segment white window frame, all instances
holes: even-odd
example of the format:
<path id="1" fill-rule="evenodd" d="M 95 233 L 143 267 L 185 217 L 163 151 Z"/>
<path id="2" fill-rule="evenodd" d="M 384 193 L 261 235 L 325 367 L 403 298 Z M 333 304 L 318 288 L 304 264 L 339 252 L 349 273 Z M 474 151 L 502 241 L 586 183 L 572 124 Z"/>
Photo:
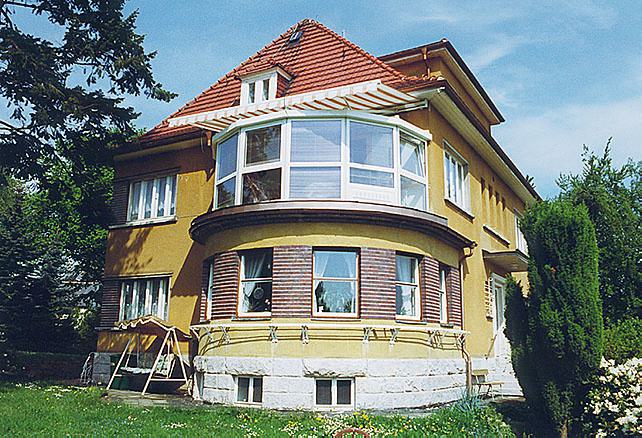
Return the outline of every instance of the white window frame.
<path id="1" fill-rule="evenodd" d="M 267 80 L 269 85 L 268 92 L 268 101 L 276 98 L 278 72 L 275 70 L 270 70 L 258 74 L 250 75 L 242 79 L 240 101 L 240 105 L 250 105 L 260 103 L 266 101 L 264 98 L 264 81 Z M 249 92 L 250 84 L 254 84 L 254 101 L 250 102 L 249 99 Z"/>
<path id="2" fill-rule="evenodd" d="M 444 171 L 444 198 L 470 215 L 470 200 L 469 167 L 468 162 L 444 139 L 443 155 Z M 451 172 L 447 171 L 453 161 L 455 162 L 455 167 L 457 175 L 453 176 Z M 463 178 L 459 179 L 459 166 L 464 173 Z M 454 185 L 454 190 L 455 194 L 451 195 L 450 185 Z"/>
<path id="3" fill-rule="evenodd" d="M 448 292 L 448 274 L 450 269 L 443 265 L 439 265 L 439 302 L 440 324 L 449 324 L 449 319 L 448 315 L 449 311 Z"/>
<path id="4" fill-rule="evenodd" d="M 316 317 L 341 318 L 356 318 L 359 312 L 360 300 L 360 254 L 357 249 L 349 248 L 320 247 L 316 248 L 313 248 L 312 261 L 312 314 Z M 349 313 L 335 312 L 321 312 L 316 310 L 316 289 L 315 284 L 317 280 L 322 281 L 336 281 L 347 282 L 351 281 L 355 283 L 355 300 L 354 311 Z M 355 260 L 355 278 L 322 277 L 315 277 L 315 252 L 325 252 L 327 251 L 346 252 L 354 253 L 356 255 Z"/>
<path id="5" fill-rule="evenodd" d="M 245 279 L 245 254 L 253 250 L 248 250 L 239 252 L 240 263 L 239 284 L 237 296 L 237 313 L 239 317 L 255 317 L 262 318 L 271 316 L 271 311 L 265 312 L 247 312 L 242 310 L 243 290 L 244 283 L 251 282 L 269 282 L 273 285 L 273 277 L 257 278 Z M 273 248 L 255 248 L 258 250 L 270 250 L 273 258 Z"/>
<path id="6" fill-rule="evenodd" d="M 126 278 L 121 279 L 119 286 L 119 316 L 118 320 L 121 321 L 138 318 L 144 316 L 151 315 L 151 285 L 152 281 L 157 280 L 166 282 L 159 295 L 158 304 L 161 311 L 153 315 L 167 321 L 169 314 L 169 307 L 171 292 L 171 275 L 160 275 L 158 276 Z M 144 288 L 145 310 L 143 315 L 136 315 L 130 319 L 125 313 L 125 285 L 130 282 L 132 283 L 132 305 L 137 311 L 139 301 L 141 297 L 141 292 L 140 285 L 144 283 Z"/>
<path id="7" fill-rule="evenodd" d="M 427 152 L 429 136 L 415 132 L 399 120 L 388 120 L 379 116 L 372 116 L 375 120 L 344 116 L 308 116 L 303 117 L 292 117 L 269 119 L 264 122 L 252 124 L 247 123 L 240 125 L 238 129 L 230 130 L 216 139 L 217 146 L 237 134 L 237 165 L 235 171 L 219 179 L 218 173 L 215 178 L 214 209 L 218 209 L 218 186 L 235 177 L 235 196 L 234 205 L 243 205 L 243 179 L 245 174 L 281 168 L 281 195 L 279 200 L 300 199 L 336 199 L 375 202 L 407 208 L 414 208 L 401 205 L 401 177 L 407 178 L 419 183 L 424 187 L 425 211 L 430 211 Z M 314 161 L 298 162 L 291 159 L 291 129 L 293 121 L 319 121 L 323 120 L 341 121 L 341 161 Z M 354 122 L 392 129 L 393 151 L 393 168 L 350 162 L 350 125 Z M 341 198 L 299 198 L 290 196 L 290 180 L 292 168 L 341 168 Z M 247 131 L 281 125 L 280 159 L 265 163 L 246 165 Z M 400 147 L 400 136 L 409 136 L 423 145 L 422 160 L 424 176 L 422 177 L 401 168 Z M 385 172 L 391 174 L 393 183 L 392 187 L 386 187 L 350 182 L 350 168 Z"/>
<path id="8" fill-rule="evenodd" d="M 523 254 L 528 255 L 528 247 L 527 242 L 524 235 L 519 226 L 519 222 L 521 218 L 519 211 L 515 209 L 514 211 L 515 235 L 516 249 L 522 252 Z"/>
<path id="9" fill-rule="evenodd" d="M 262 405 L 263 395 L 263 391 L 264 385 L 263 376 L 238 375 L 234 377 L 235 388 L 234 395 L 235 404 L 244 405 L 253 405 L 255 406 Z M 248 392 L 248 401 L 242 401 L 238 400 L 239 396 L 239 378 L 245 378 L 249 379 Z M 259 402 L 254 401 L 254 391 L 255 379 L 261 379 L 262 383 L 261 388 L 261 401 Z"/>
<path id="10" fill-rule="evenodd" d="M 176 218 L 177 182 L 178 181 L 177 174 L 171 174 L 142 180 L 130 181 L 127 210 L 127 223 L 131 224 L 161 221 Z M 144 218 L 145 196 L 147 188 L 150 183 L 152 186 L 152 194 L 151 213 L 149 218 Z M 158 217 L 158 210 L 160 194 L 160 185 L 162 180 L 164 180 L 164 214 Z M 137 200 L 134 199 L 134 186 L 140 183 L 140 192 Z M 138 207 L 137 218 L 132 218 L 132 210 L 135 203 Z M 171 207 L 174 203 L 174 213 L 171 212 Z M 169 183 L 173 178 L 173 185 Z M 173 187 L 173 192 L 170 188 Z"/>
<path id="11" fill-rule="evenodd" d="M 205 317 L 206 321 L 211 319 L 212 311 L 212 299 L 213 295 L 214 275 L 214 260 L 212 259 L 209 264 L 208 280 L 207 291 L 207 296 Z"/>
<path id="12" fill-rule="evenodd" d="M 421 294 L 419 273 L 419 269 L 420 261 L 418 256 L 403 254 L 396 254 L 395 261 L 397 257 L 404 257 L 412 259 L 415 261 L 415 267 L 414 265 L 416 283 L 412 283 L 397 281 L 395 276 L 395 301 L 396 299 L 396 285 L 416 287 L 415 302 L 416 315 L 404 315 L 396 314 L 396 319 L 405 320 L 416 321 L 420 320 L 422 312 L 421 311 Z M 396 302 L 395 305 L 396 308 Z"/>
<path id="13" fill-rule="evenodd" d="M 352 409 L 355 405 L 355 379 L 350 377 L 315 377 L 314 396 L 314 405 L 317 410 L 329 410 Z M 331 404 L 327 405 L 323 404 L 317 404 L 316 389 L 317 381 L 321 380 L 326 381 L 331 381 Z M 350 381 L 350 404 L 337 404 L 337 380 L 343 380 Z"/>

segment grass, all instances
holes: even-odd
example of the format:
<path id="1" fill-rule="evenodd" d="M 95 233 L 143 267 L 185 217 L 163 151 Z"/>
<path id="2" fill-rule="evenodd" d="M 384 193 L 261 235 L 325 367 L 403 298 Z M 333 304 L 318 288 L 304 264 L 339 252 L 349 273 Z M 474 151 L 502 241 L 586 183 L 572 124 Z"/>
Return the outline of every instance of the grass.
<path id="1" fill-rule="evenodd" d="M 0 436 L 15 437 L 30 436 L 179 436 L 183 437 L 200 436 L 225 437 L 329 437 L 338 430 L 351 426 L 367 429 L 373 437 L 385 436 L 432 437 L 454 436 L 469 437 L 510 437 L 514 436 L 499 414 L 491 408 L 473 400 L 464 401 L 422 417 L 384 416 L 362 412 L 341 416 L 328 416 L 311 413 L 280 413 L 266 410 L 223 407 L 168 408 L 164 407 L 144 408 L 105 401 L 101 388 L 83 388 L 42 383 L 28 384 L 0 382 Z"/>

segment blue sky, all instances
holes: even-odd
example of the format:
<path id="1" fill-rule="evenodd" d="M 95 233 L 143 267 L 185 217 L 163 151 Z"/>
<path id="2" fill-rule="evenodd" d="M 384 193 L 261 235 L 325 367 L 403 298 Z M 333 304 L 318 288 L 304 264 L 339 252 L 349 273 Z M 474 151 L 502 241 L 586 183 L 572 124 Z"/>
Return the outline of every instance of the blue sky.
<path id="1" fill-rule="evenodd" d="M 493 129 L 493 134 L 524 173 L 534 175 L 536 186 L 542 195 L 551 196 L 557 192 L 555 178 L 561 173 L 580 171 L 582 143 L 600 151 L 609 137 L 613 137 L 613 155 L 619 164 L 629 157 L 642 160 L 642 1 L 597 2 L 592 0 L 511 2 L 453 1 L 308 1 L 203 1 L 131 0 L 125 8 L 129 10 L 139 9 L 138 30 L 146 35 L 145 48 L 159 52 L 153 64 L 157 79 L 180 96 L 169 104 L 139 98 L 128 98 L 127 102 L 142 113 L 137 123 L 142 127 L 152 127 L 161 120 L 302 18 L 316 19 L 373 54 L 380 55 L 420 45 L 446 37 L 453 43 L 497 105 L 507 121 Z"/>

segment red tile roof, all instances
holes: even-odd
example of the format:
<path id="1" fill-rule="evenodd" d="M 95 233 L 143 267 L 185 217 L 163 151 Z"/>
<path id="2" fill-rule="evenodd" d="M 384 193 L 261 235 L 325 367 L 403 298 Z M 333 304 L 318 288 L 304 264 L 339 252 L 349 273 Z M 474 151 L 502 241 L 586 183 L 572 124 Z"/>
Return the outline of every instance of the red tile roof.
<path id="1" fill-rule="evenodd" d="M 366 81 L 380 79 L 383 83 L 403 89 L 408 80 L 413 84 L 418 80 L 423 82 L 432 80 L 427 78 L 409 78 L 349 41 L 314 20 L 306 19 L 301 21 L 219 80 L 213 85 L 140 138 L 140 146 L 147 147 L 196 135 L 199 130 L 190 126 L 170 127 L 167 120 L 173 117 L 188 115 L 238 105 L 240 96 L 241 76 L 279 66 L 293 77 L 285 94 L 291 95 Z M 297 43 L 289 43 L 289 37 L 296 30 L 304 32 Z"/>

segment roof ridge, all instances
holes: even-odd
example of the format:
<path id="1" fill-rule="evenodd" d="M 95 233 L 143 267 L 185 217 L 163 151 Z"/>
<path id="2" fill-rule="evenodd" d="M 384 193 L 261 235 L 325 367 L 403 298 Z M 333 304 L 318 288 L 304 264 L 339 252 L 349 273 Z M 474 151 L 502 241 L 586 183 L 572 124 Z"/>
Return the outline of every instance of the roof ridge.
<path id="1" fill-rule="evenodd" d="M 264 46 L 240 64 L 222 76 L 215 82 L 192 99 L 187 102 L 174 112 L 165 118 L 152 129 L 162 126 L 170 119 L 177 115 L 182 111 L 187 109 L 196 102 L 203 96 L 210 91 L 217 85 L 234 76 L 238 70 L 252 61 L 256 58 L 258 58 L 261 53 L 266 51 L 266 49 L 274 44 L 279 40 L 284 37 L 301 23 L 302 23 L 309 19 L 304 19 L 296 23 L 272 41 Z"/>
<path id="2" fill-rule="evenodd" d="M 312 19 L 305 19 L 300 22 L 306 21 L 315 25 L 336 39 L 340 41 L 355 51 L 367 57 L 373 62 L 385 70 L 401 79 L 406 77 L 404 74 L 382 61 L 378 58 L 351 41 L 335 32 L 329 28 L 317 21 Z"/>

